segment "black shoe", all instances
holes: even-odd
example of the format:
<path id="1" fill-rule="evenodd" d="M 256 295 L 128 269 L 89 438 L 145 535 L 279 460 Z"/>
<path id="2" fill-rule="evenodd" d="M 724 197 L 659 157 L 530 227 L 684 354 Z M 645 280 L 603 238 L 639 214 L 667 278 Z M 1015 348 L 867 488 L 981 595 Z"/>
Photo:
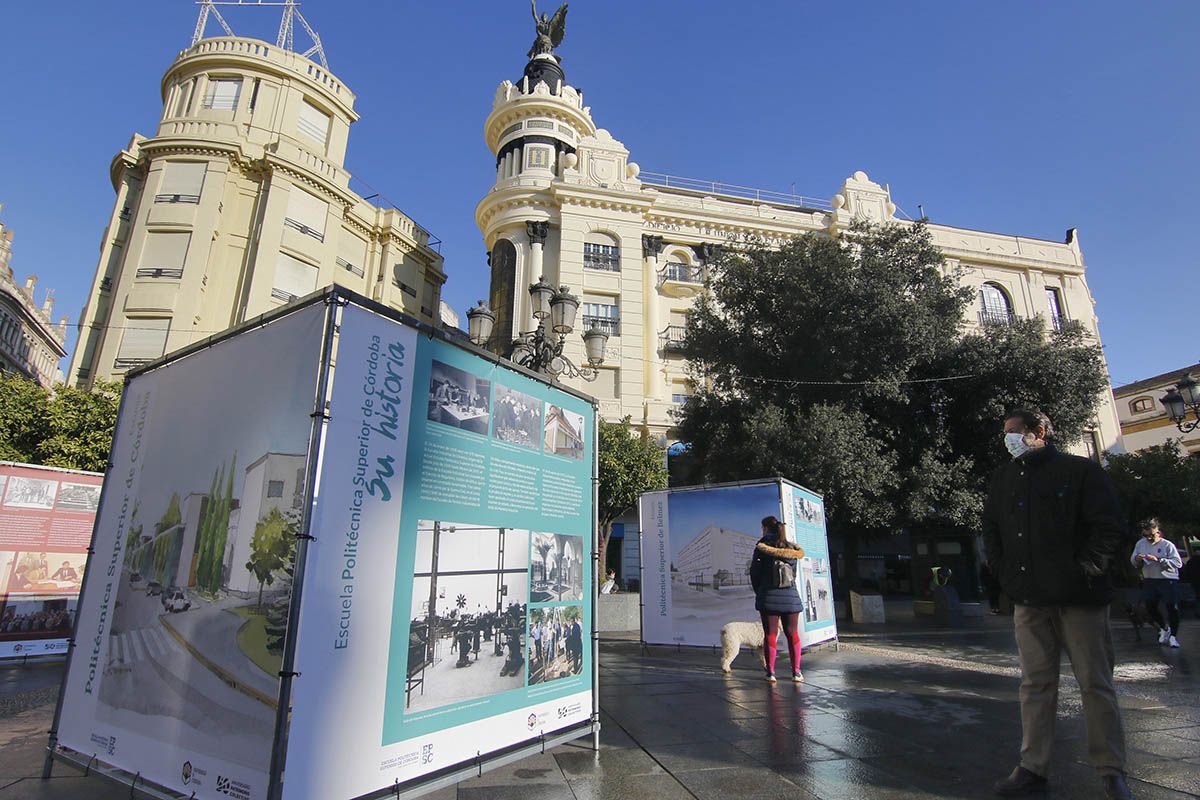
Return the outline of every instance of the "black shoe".
<path id="1" fill-rule="evenodd" d="M 1113 775 L 1106 775 L 1102 777 L 1105 796 L 1106 800 L 1133 800 L 1133 796 L 1123 775 L 1119 774 Z"/>
<path id="2" fill-rule="evenodd" d="M 1047 779 L 1032 772 L 1018 765 L 1007 778 L 996 783 L 993 787 L 994 793 L 999 796 L 1010 797 L 1021 797 L 1045 792 L 1047 788 Z"/>

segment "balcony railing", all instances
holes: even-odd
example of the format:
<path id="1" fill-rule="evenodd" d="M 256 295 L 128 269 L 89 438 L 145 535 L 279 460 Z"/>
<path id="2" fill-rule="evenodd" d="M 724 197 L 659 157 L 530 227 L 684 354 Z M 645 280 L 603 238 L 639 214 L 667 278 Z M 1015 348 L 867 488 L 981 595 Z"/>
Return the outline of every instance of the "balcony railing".
<path id="1" fill-rule="evenodd" d="M 144 365 L 153 360 L 152 358 L 123 358 L 117 357 L 114 362 L 114 369 L 119 370 L 125 370 Z"/>
<path id="2" fill-rule="evenodd" d="M 392 284 L 400 289 L 403 293 L 415 298 L 417 295 L 416 289 L 397 278 L 393 278 Z"/>
<path id="3" fill-rule="evenodd" d="M 296 300 L 298 296 L 284 290 L 277 288 L 273 288 L 271 292 L 271 298 L 282 301 L 286 303 Z"/>
<path id="4" fill-rule="evenodd" d="M 618 272 L 620 271 L 620 257 L 618 253 L 589 252 L 585 252 L 584 257 L 584 267 L 591 269 Z"/>
<path id="5" fill-rule="evenodd" d="M 285 217 L 284 222 L 285 226 L 290 227 L 323 243 L 325 238 L 323 233 L 315 229 L 313 229 L 294 219 Z"/>
<path id="6" fill-rule="evenodd" d="M 659 271 L 659 284 L 669 281 L 681 283 L 696 284 L 703 284 L 705 276 L 704 267 L 691 265 L 679 262 L 667 262 Z"/>
<path id="7" fill-rule="evenodd" d="M 159 278 L 182 279 L 183 268 L 139 268 L 136 272 L 136 278 Z"/>
<path id="8" fill-rule="evenodd" d="M 605 332 L 610 336 L 619 336 L 619 319 L 608 317 L 589 315 L 583 315 L 583 332 L 595 328 Z"/>
<path id="9" fill-rule="evenodd" d="M 1064 317 L 1059 315 L 1052 315 L 1050 318 L 1050 322 L 1052 329 L 1056 332 L 1061 332 L 1068 320 Z"/>
<path id="10" fill-rule="evenodd" d="M 1013 320 L 1013 315 L 1011 311 L 1005 311 L 984 309 L 979 312 L 979 321 L 981 325 L 996 325 L 1007 326 L 1012 324 Z"/>
<path id="11" fill-rule="evenodd" d="M 198 204 L 200 201 L 200 195 L 182 194 L 156 194 L 154 200 L 155 203 L 183 203 Z M 122 217 L 127 219 L 129 217 Z"/>
<path id="12" fill-rule="evenodd" d="M 659 349 L 664 352 L 677 352 L 682 350 L 686 339 L 686 326 L 678 325 L 671 325 L 659 333 Z"/>
<path id="13" fill-rule="evenodd" d="M 364 277 L 364 271 L 363 267 L 357 266 L 350 262 L 340 257 L 336 258 L 336 264 L 360 277 Z"/>

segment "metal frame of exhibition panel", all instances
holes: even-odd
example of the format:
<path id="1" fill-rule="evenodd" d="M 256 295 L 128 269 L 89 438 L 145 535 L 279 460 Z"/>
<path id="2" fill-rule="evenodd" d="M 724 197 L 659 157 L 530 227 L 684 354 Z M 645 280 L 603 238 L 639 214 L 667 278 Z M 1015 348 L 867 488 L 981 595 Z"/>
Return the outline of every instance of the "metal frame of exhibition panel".
<path id="1" fill-rule="evenodd" d="M 768 478 L 712 483 L 681 487 L 673 487 L 647 494 L 670 494 L 679 493 L 756 486 L 776 485 L 779 490 L 779 511 L 781 519 L 787 517 L 783 505 L 783 485 L 788 485 L 810 493 L 824 500 L 823 494 L 780 476 Z M 645 541 L 645 527 L 641 519 L 641 506 L 639 498 L 639 581 L 640 585 L 639 598 L 639 642 L 643 652 L 654 646 L 673 647 L 677 650 L 686 647 L 699 649 L 706 648 L 716 651 L 716 647 L 712 645 L 656 642 L 646 642 L 645 637 L 645 590 L 646 584 L 644 575 L 646 560 L 641 544 Z M 809 650 L 832 643 L 836 652 L 841 648 L 837 633 L 835 613 L 834 634 L 831 638 L 805 646 Z M 826 542 L 829 534 L 826 529 Z"/>
<path id="2" fill-rule="evenodd" d="M 268 800 L 279 800 L 282 796 L 290 708 L 305 563 L 315 502 L 316 478 L 329 412 L 330 376 L 342 307 L 352 304 L 417 330 L 420 334 L 445 342 L 502 367 L 586 401 L 592 406 L 592 429 L 597 432 L 598 404 L 593 397 L 553 381 L 403 313 L 337 285 L 317 291 L 291 305 L 267 313 L 126 373 L 122 389 L 122 403 L 136 378 L 319 303 L 326 306 L 305 471 L 306 479 L 303 516 L 299 531 L 280 680 L 267 795 Z M 557 745 L 591 735 L 593 749 L 599 750 L 599 638 L 597 632 L 598 583 L 594 578 L 599 564 L 597 503 L 598 491 L 598 442 L 593 442 L 592 470 L 592 600 L 591 719 L 542 734 L 403 783 L 398 783 L 346 800 L 371 800 L 375 798 L 414 798 L 527 757 Z M 60 745 L 58 736 L 68 676 L 76 650 L 80 616 L 77 612 L 68 646 L 63 681 L 59 690 L 43 768 L 43 779 L 50 779 L 55 759 L 130 790 L 130 797 L 172 800 L 190 797 L 104 761 L 95 752 L 90 755 Z M 77 607 L 81 609 L 86 598 L 97 529 L 107 495 L 102 490 L 88 551 L 89 561 L 81 585 Z M 112 433 L 114 446 L 120 434 L 120 415 Z M 107 476 L 113 466 L 110 460 L 103 474 Z"/>

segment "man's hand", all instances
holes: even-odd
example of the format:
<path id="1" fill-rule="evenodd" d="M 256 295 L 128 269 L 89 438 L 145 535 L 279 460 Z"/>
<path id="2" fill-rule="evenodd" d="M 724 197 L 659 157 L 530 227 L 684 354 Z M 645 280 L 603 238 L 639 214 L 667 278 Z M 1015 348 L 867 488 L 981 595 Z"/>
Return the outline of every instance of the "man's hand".
<path id="1" fill-rule="evenodd" d="M 1160 560 L 1156 555 L 1150 554 L 1146 554 L 1142 556 L 1142 559 L 1156 562 Z"/>

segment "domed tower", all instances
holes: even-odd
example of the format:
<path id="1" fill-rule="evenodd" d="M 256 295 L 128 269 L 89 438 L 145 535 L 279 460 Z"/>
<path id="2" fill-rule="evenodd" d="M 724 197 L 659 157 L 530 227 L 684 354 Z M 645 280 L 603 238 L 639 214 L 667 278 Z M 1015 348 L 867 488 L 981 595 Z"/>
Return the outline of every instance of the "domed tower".
<path id="1" fill-rule="evenodd" d="M 561 278 L 556 259 L 545 260 L 545 251 L 557 252 L 561 234 L 554 202 L 545 196 L 552 183 L 566 170 L 578 166 L 577 148 L 581 140 L 597 133 L 580 91 L 568 84 L 559 59 L 549 52 L 533 56 L 516 82 L 505 80 L 499 87 L 485 125 L 485 139 L 496 160 L 496 179 L 493 188 L 476 209 L 477 220 L 484 235 L 491 271 L 491 303 L 498 316 L 492 339 L 498 349 L 509 343 L 529 320 L 531 311 L 527 287 L 543 275 L 555 285 Z"/>
<path id="2" fill-rule="evenodd" d="M 354 94 L 328 67 L 315 32 L 314 60 L 289 48 L 291 37 L 282 30 L 277 44 L 236 36 L 217 14 L 228 36 L 202 38 L 207 13 L 217 9 L 206 2 L 193 44 L 178 54 L 161 79 L 162 114 L 154 137 L 136 136 L 112 162 L 111 177 L 117 195 L 69 375 L 71 381 L 85 385 L 98 378 L 108 378 L 336 282 L 436 325 L 444 276 L 436 239 L 396 208 L 369 203 L 353 190 L 344 164 L 350 127 L 357 119 Z M 284 15 L 300 13 L 289 5 Z"/>

